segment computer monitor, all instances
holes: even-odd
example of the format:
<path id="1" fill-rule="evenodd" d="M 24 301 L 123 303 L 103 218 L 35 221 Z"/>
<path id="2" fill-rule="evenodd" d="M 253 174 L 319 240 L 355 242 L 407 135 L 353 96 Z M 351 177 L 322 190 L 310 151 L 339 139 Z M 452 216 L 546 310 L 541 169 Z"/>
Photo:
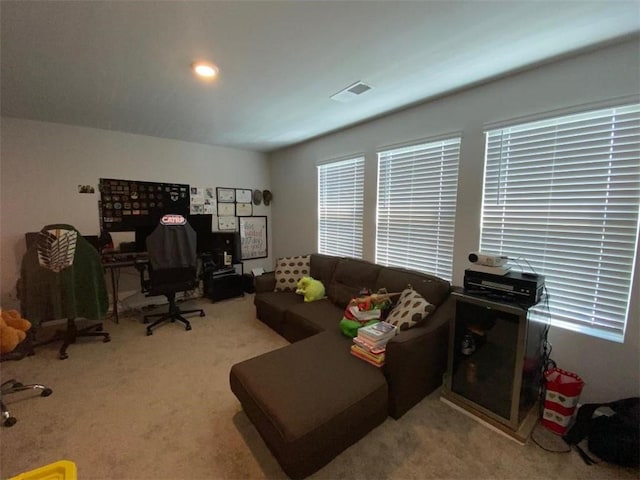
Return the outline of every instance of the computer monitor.
<path id="1" fill-rule="evenodd" d="M 238 232 L 212 232 L 210 253 L 214 253 L 214 261 L 219 265 L 223 264 L 224 253 L 225 251 L 228 255 L 232 255 L 233 263 L 237 263 L 241 261 L 240 248 L 240 238 Z"/>
<path id="2" fill-rule="evenodd" d="M 147 237 L 154 231 L 157 225 L 152 226 L 140 226 L 136 227 L 135 232 L 135 251 L 139 253 L 145 252 L 147 251 L 146 242 Z"/>
<path id="3" fill-rule="evenodd" d="M 198 254 L 210 252 L 211 237 L 212 233 L 213 218 L 213 214 L 204 214 L 200 215 L 190 215 L 186 217 L 189 224 L 195 231 L 197 235 L 197 245 L 196 249 Z"/>

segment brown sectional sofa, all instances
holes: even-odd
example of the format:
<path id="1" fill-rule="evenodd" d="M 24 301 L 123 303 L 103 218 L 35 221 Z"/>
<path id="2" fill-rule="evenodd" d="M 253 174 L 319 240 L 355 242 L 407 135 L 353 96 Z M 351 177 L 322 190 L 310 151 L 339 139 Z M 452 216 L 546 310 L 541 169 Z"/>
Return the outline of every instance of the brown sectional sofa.
<path id="1" fill-rule="evenodd" d="M 323 282 L 326 288 L 327 298 L 304 304 L 302 297 L 292 292 L 274 292 L 275 278 L 273 272 L 256 278 L 256 292 L 254 301 L 258 318 L 293 344 L 232 366 L 230 376 L 231 388 L 247 414 L 286 473 L 293 478 L 302 478 L 316 471 L 385 420 L 388 415 L 399 418 L 428 394 L 440 386 L 446 365 L 449 323 L 455 311 L 449 282 L 436 277 L 400 268 L 384 267 L 361 260 L 311 254 L 310 276 Z M 384 287 L 390 292 L 398 292 L 410 285 L 432 304 L 437 307 L 424 324 L 401 332 L 387 344 L 385 365 L 379 369 L 349 354 L 351 340 L 340 333 L 339 322 L 348 303 L 364 286 L 374 291 Z"/>

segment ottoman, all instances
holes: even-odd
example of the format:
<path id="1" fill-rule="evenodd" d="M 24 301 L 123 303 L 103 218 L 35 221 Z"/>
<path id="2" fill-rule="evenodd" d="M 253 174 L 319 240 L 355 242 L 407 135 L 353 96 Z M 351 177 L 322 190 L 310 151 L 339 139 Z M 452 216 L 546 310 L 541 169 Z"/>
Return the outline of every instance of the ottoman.
<path id="1" fill-rule="evenodd" d="M 244 410 L 283 469 L 292 478 L 303 478 L 315 472 L 386 419 L 388 394 L 386 380 L 381 370 L 349 354 L 349 340 L 324 332 L 279 349 L 234 365 L 230 373 L 230 386 Z"/>

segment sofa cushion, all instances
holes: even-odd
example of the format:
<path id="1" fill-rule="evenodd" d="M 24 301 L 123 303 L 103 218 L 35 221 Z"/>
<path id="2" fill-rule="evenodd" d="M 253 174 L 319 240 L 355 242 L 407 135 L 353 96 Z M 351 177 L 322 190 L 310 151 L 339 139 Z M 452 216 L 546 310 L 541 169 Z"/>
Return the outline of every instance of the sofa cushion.
<path id="1" fill-rule="evenodd" d="M 321 254 L 310 254 L 310 267 L 311 277 L 322 282 L 326 290 L 330 283 L 337 264 L 339 260 L 339 257 L 332 256 Z"/>
<path id="2" fill-rule="evenodd" d="M 382 288 L 386 288 L 388 292 L 401 292 L 410 285 L 417 292 L 431 304 L 437 307 L 448 297 L 450 290 L 450 283 L 444 280 L 434 276 L 422 273 L 415 272 L 405 269 L 394 267 L 383 267 L 378 275 L 375 287 L 376 291 Z"/>
<path id="3" fill-rule="evenodd" d="M 298 256 L 278 258 L 276 263 L 275 272 L 276 285 L 275 286 L 275 291 L 284 291 L 295 292 L 298 281 L 304 276 L 310 276 L 310 257 L 308 256 Z"/>
<path id="4" fill-rule="evenodd" d="M 323 333 L 232 366 L 230 376 L 231 389 L 240 401 L 246 414 L 250 418 L 286 473 L 293 478 L 305 477 L 317 470 L 384 421 L 387 416 L 387 385 L 382 371 L 350 355 L 348 345 L 337 344 L 335 338 Z"/>
<path id="5" fill-rule="evenodd" d="M 282 325 L 285 312 L 294 305 L 303 304 L 304 300 L 302 296 L 292 292 L 264 292 L 254 296 L 254 304 L 256 307 L 256 312 L 259 319 L 278 333 L 282 335 Z"/>
<path id="6" fill-rule="evenodd" d="M 333 335 L 338 336 L 346 341 L 347 339 L 340 334 L 339 323 L 344 311 L 327 299 L 314 302 L 298 304 L 292 306 L 285 312 L 282 327 L 282 336 L 291 342 L 295 342 L 316 334 L 325 331 Z M 344 346 L 348 349 L 348 342 Z"/>
<path id="7" fill-rule="evenodd" d="M 422 323 L 427 317 L 431 313 L 435 310 L 435 307 L 422 297 L 419 293 L 412 289 L 406 288 L 402 293 L 396 305 L 391 311 L 385 321 L 395 326 L 400 330 L 406 330 Z"/>
<path id="8" fill-rule="evenodd" d="M 329 299 L 341 308 L 346 308 L 350 300 L 358 295 L 361 289 L 366 288 L 373 290 L 375 288 L 377 278 L 382 267 L 378 265 L 362 260 L 345 258 L 340 260 L 336 266 L 332 280 L 327 290 Z"/>

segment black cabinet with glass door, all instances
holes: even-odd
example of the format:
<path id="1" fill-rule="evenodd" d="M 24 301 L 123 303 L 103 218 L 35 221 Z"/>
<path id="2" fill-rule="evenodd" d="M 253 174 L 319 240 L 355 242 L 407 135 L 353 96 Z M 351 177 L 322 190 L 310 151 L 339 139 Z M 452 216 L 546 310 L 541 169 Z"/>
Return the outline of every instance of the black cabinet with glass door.
<path id="1" fill-rule="evenodd" d="M 486 298 L 459 293 L 454 293 L 456 300 L 456 312 L 450 335 L 448 366 L 442 396 L 460 407 L 505 430 L 517 431 L 538 400 L 541 383 L 545 324 L 530 320 L 530 309 L 517 305 L 490 300 Z"/>

